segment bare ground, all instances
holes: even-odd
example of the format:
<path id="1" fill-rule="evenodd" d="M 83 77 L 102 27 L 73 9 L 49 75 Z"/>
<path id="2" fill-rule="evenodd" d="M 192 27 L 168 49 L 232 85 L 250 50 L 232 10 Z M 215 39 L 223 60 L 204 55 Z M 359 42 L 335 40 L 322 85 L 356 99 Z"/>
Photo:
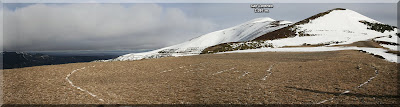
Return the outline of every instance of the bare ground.
<path id="1" fill-rule="evenodd" d="M 399 84 L 398 75 L 398 64 L 389 62 L 358 51 L 336 51 L 332 52 L 270 52 L 248 53 L 218 54 L 210 54 L 186 57 L 173 57 L 135 61 L 78 63 L 58 65 L 42 66 L 4 70 L 4 103 L 9 104 L 184 104 L 310 104 L 322 103 L 324 104 L 399 104 L 398 88 Z M 84 92 L 72 86 L 65 78 L 74 70 L 86 67 L 73 73 L 68 77 L 75 86 L 79 86 Z M 363 82 L 365 84 L 358 88 Z"/>

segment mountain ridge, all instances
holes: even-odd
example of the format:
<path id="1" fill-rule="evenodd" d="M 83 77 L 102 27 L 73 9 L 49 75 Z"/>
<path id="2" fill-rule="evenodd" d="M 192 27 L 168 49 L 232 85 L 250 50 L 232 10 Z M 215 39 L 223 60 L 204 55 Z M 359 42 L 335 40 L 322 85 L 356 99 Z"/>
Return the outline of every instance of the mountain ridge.
<path id="1" fill-rule="evenodd" d="M 49 65 L 64 64 L 71 63 L 86 62 L 90 62 L 94 60 L 101 60 L 113 58 L 117 57 L 116 55 L 112 55 L 92 56 L 86 56 L 72 55 L 64 56 L 50 55 L 39 53 L 16 52 L 8 52 L 4 51 L 6 52 L 0 52 L 2 59 L 1 64 L 3 69 L 8 69 L 19 68 L 36 66 Z"/>
<path id="2" fill-rule="evenodd" d="M 273 48 L 291 46 L 328 46 L 350 44 L 359 41 L 366 41 L 374 39 L 374 41 L 381 41 L 382 44 L 385 41 L 391 41 L 391 42 L 399 40 L 398 36 L 394 36 L 397 32 L 397 27 L 384 24 L 380 22 L 348 9 L 336 8 L 312 16 L 288 26 L 265 34 L 253 40 L 248 42 L 236 43 L 225 43 L 209 47 L 202 51 L 203 54 L 229 51 L 250 49 L 263 48 Z M 393 46 L 383 46 L 389 48 L 394 49 Z M 397 44 L 396 42 L 391 44 Z"/>
<path id="3" fill-rule="evenodd" d="M 268 32 L 287 26 L 292 22 L 279 20 L 277 21 L 273 19 L 268 17 L 262 18 L 257 18 L 235 26 L 221 30 L 216 31 L 197 37 L 185 42 L 175 45 L 163 48 L 148 52 L 127 54 L 119 57 L 115 59 L 107 60 L 110 61 L 115 61 L 136 60 L 152 58 L 158 58 L 172 56 L 184 56 L 197 55 L 201 53 L 205 48 L 222 43 L 231 42 L 236 42 L 247 41 L 251 40 Z"/>

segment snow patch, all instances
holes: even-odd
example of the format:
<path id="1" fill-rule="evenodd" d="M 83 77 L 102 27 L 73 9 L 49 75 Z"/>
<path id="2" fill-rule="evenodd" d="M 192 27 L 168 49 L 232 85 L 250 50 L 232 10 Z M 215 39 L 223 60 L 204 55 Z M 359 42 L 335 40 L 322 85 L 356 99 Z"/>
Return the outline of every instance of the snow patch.
<path id="1" fill-rule="evenodd" d="M 228 69 L 216 72 L 217 73 L 211 74 L 214 75 L 219 74 L 227 71 L 234 70 L 236 68 L 230 68 L 232 69 Z"/>
<path id="2" fill-rule="evenodd" d="M 390 35 L 388 36 L 380 37 L 373 40 L 379 42 L 384 42 L 387 44 L 379 44 L 382 46 L 391 50 L 398 51 L 399 51 L 399 47 L 398 43 L 399 45 L 398 41 L 400 41 L 400 38 L 398 36 L 394 36 Z"/>
<path id="3" fill-rule="evenodd" d="M 391 35 L 390 37 L 387 36 L 375 39 L 373 40 L 378 41 L 382 41 L 394 43 L 398 43 L 399 40 L 400 42 L 400 38 L 399 37 L 394 35 L 395 36 Z"/>
<path id="4" fill-rule="evenodd" d="M 245 70 L 244 74 L 238 77 L 239 78 L 243 77 L 249 74 L 250 73 L 252 72 L 246 72 Z M 235 71 L 234 70 L 234 72 L 235 72 Z"/>
<path id="5" fill-rule="evenodd" d="M 272 67 L 276 64 L 274 64 L 270 66 L 266 72 L 268 73 L 265 77 L 264 75 L 264 79 L 263 77 L 262 80 L 266 80 L 268 76 L 270 76 L 272 74 L 271 69 L 272 71 Z"/>
<path id="6" fill-rule="evenodd" d="M 399 46 L 393 45 L 379 44 L 382 46 L 391 50 L 398 51 L 399 51 Z"/>

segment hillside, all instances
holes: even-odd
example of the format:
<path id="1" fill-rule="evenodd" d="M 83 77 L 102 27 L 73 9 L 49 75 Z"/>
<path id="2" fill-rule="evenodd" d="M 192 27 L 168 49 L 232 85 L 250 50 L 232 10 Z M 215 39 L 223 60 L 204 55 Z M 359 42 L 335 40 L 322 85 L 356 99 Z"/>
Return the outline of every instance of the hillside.
<path id="1" fill-rule="evenodd" d="M 252 40 L 264 34 L 289 25 L 291 24 L 291 22 L 285 21 L 277 21 L 273 19 L 265 17 L 267 18 L 260 18 L 254 19 L 239 25 L 229 28 L 209 33 L 190 40 L 186 42 L 179 44 L 163 48 L 148 52 L 127 54 L 114 59 L 108 61 L 115 61 L 136 60 L 154 58 L 166 57 L 171 56 L 182 56 L 199 55 L 205 48 L 222 43 L 231 42 L 236 42 L 247 41 Z"/>
<path id="2" fill-rule="evenodd" d="M 381 52 L 368 52 L 377 55 L 383 55 L 381 53 L 391 53 L 396 54 L 390 56 L 393 60 L 398 54 L 398 48 L 399 44 L 396 42 L 400 40 L 397 27 L 388 25 L 367 17 L 356 12 L 348 9 L 337 8 L 320 13 L 286 27 L 264 34 L 250 41 L 229 43 L 224 43 L 209 47 L 203 50 L 202 54 L 209 53 L 214 53 L 230 51 L 253 49 L 270 48 L 300 47 L 317 47 L 326 46 L 330 47 L 335 46 L 349 46 L 358 47 L 355 45 L 347 45 L 357 42 L 368 41 L 372 41 L 381 46 L 384 50 Z M 356 50 L 367 51 L 362 49 L 358 48 Z M 378 47 L 370 47 L 374 49 Z"/>
<path id="3" fill-rule="evenodd" d="M 329 45 L 340 44 L 349 44 L 358 41 L 364 41 L 369 39 L 373 39 L 377 37 L 388 36 L 390 35 L 396 38 L 397 28 L 398 27 L 387 25 L 367 17 L 356 12 L 348 9 L 334 9 L 313 16 L 304 20 L 298 22 L 288 27 L 283 28 L 270 33 L 267 33 L 253 40 L 255 41 L 260 40 L 272 40 L 267 43 L 272 43 L 274 47 L 290 46 L 308 44 L 312 45 L 319 44 Z M 287 34 L 284 32 L 292 32 Z"/>
<path id="4" fill-rule="evenodd" d="M 398 64 L 389 62 L 367 54 L 352 50 L 345 51 L 313 52 L 270 52 L 248 53 L 216 54 L 209 54 L 181 57 L 172 57 L 134 61 L 93 62 L 31 67 L 4 70 L 3 100 L 5 104 L 398 104 L 399 99 L 398 90 Z"/>

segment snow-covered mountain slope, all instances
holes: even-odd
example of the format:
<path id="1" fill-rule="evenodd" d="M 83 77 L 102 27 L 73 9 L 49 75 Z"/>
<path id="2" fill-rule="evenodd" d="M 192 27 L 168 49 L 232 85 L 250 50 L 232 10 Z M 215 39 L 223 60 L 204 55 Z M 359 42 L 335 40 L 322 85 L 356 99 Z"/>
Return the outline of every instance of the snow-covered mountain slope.
<path id="1" fill-rule="evenodd" d="M 394 42 L 398 40 L 399 38 L 398 34 L 396 34 L 398 30 L 397 27 L 388 25 L 367 17 L 356 12 L 348 9 L 337 8 L 324 12 L 315 15 L 286 27 L 270 32 L 258 37 L 250 42 L 233 43 L 221 44 L 207 48 L 202 53 L 212 53 L 229 51 L 251 49 L 270 47 L 277 48 L 287 46 L 326 46 L 349 44 L 359 41 L 364 41 L 376 39 L 390 37 L 390 41 Z M 387 47 L 392 49 L 395 47 L 391 46 L 381 45 Z"/>
<path id="2" fill-rule="evenodd" d="M 252 40 L 264 34 L 275 30 L 281 28 L 288 26 L 292 23 L 288 21 L 277 21 L 273 19 L 269 18 L 257 18 L 236 26 L 229 28 L 209 33 L 190 40 L 186 42 L 179 44 L 163 48 L 148 52 L 140 53 L 133 53 L 124 55 L 119 57 L 115 59 L 110 60 L 114 61 L 137 60 L 151 58 L 156 58 L 172 56 L 182 56 L 197 55 L 201 53 L 203 49 L 207 48 L 207 47 L 223 43 L 232 42 L 239 42 Z"/>
<path id="3" fill-rule="evenodd" d="M 202 53 L 219 53 L 264 52 L 306 52 L 325 51 L 348 50 L 358 50 L 378 56 L 392 62 L 398 62 L 399 51 L 399 46 L 400 34 L 396 32 L 398 31 L 397 27 L 388 25 L 362 15 L 354 11 L 346 9 L 337 8 L 315 15 L 291 25 L 265 34 L 251 41 L 234 43 L 229 43 L 221 44 L 207 48 Z M 360 45 L 360 47 L 356 46 Z"/>
<path id="4" fill-rule="evenodd" d="M 283 29 L 288 30 L 293 34 L 291 35 L 287 35 L 273 39 L 268 39 L 267 36 L 274 36 L 273 33 L 261 36 L 254 40 L 262 40 L 267 37 L 266 42 L 271 43 L 275 47 L 292 46 L 305 45 L 303 44 L 314 45 L 322 44 L 325 45 L 333 45 L 348 44 L 359 41 L 363 41 L 383 36 L 387 36 L 391 35 L 397 37 L 399 36 L 395 36 L 397 32 L 397 27 L 387 25 L 373 19 L 369 18 L 354 11 L 347 9 L 334 9 L 329 11 L 315 15 L 308 19 L 301 21 Z M 275 33 L 279 33 L 278 29 L 274 34 Z"/>

